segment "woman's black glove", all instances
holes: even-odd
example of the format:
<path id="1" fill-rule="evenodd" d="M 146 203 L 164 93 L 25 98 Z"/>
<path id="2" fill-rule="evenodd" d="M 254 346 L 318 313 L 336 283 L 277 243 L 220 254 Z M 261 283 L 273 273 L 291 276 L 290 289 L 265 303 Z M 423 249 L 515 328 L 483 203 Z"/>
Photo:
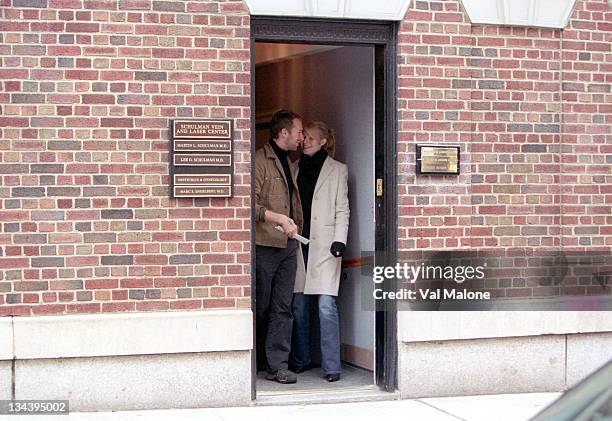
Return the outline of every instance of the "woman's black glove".
<path id="1" fill-rule="evenodd" d="M 335 257 L 342 257 L 344 252 L 347 246 L 343 243 L 335 241 L 331 245 L 330 250 L 331 254 Z"/>

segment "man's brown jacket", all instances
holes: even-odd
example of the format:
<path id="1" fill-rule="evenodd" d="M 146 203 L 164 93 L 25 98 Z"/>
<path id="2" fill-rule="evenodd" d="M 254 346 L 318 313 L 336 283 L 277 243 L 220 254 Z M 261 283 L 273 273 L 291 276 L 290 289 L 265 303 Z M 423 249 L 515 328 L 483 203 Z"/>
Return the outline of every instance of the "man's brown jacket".
<path id="1" fill-rule="evenodd" d="M 291 217 L 298 227 L 298 233 L 301 233 L 303 225 L 303 217 L 299 193 L 292 168 L 292 179 L 287 181 L 280 161 L 270 144 L 266 143 L 264 147 L 258 150 L 255 155 L 256 175 L 255 183 L 256 241 L 257 245 L 285 248 L 287 244 L 287 235 L 275 229 L 273 223 L 265 222 L 265 211 L 268 210 Z M 289 215 L 290 209 L 288 182 L 293 182 L 292 215 Z"/>

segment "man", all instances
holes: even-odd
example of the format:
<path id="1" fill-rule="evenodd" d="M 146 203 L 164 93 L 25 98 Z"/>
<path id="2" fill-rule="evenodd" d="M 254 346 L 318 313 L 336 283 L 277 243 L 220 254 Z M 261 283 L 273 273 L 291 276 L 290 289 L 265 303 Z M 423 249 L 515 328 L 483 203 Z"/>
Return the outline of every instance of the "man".
<path id="1" fill-rule="evenodd" d="M 287 158 L 289 151 L 295 151 L 303 140 L 303 130 L 301 117 L 293 112 L 282 110 L 273 115 L 271 122 L 271 139 L 255 155 L 256 172 L 255 189 L 256 215 L 256 312 L 257 334 L 257 356 L 258 368 L 267 370 L 266 378 L 281 383 L 296 383 L 297 377 L 287 369 L 291 342 L 293 320 L 291 308 L 297 263 L 297 243 L 293 236 L 300 233 L 303 222 L 302 211 L 298 189 Z"/>

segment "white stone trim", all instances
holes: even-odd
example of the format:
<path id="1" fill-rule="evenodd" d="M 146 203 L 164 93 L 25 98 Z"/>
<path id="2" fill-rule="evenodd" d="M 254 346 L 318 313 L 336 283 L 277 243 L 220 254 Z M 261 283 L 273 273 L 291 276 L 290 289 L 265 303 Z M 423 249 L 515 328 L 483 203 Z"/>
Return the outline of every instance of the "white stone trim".
<path id="1" fill-rule="evenodd" d="M 566 342 L 566 381 L 568 387 L 572 387 L 588 375 L 605 364 L 612 359 L 612 333 L 602 334 L 568 335 Z"/>
<path id="2" fill-rule="evenodd" d="M 472 23 L 483 24 L 508 25 L 553 28 L 562 29 L 566 26 L 575 6 L 577 0 L 461 0 L 462 3 Z"/>
<path id="3" fill-rule="evenodd" d="M 384 20 L 401 21 L 404 17 L 413 0 L 388 0 L 380 1 L 354 0 L 286 0 L 281 2 L 274 0 L 244 0 L 251 15 L 284 16 L 330 18 Z"/>
<path id="4" fill-rule="evenodd" d="M 215 407 L 248 406 L 251 402 L 251 351 L 227 351 L 223 352 L 127 356 L 23 360 L 17 360 L 14 368 L 15 399 L 62 400 L 67 398 L 70 402 L 70 410 L 76 412 L 97 411 L 149 410 L 139 419 L 160 421 L 185 418 L 183 414 L 150 412 L 156 409 L 174 409 Z M 116 414 L 109 414 L 108 419 L 127 420 Z M 91 419 L 82 414 L 77 419 Z M 6 378 L 11 381 L 10 373 Z"/>
<path id="5" fill-rule="evenodd" d="M 417 342 L 447 340 L 475 339 L 565 334 L 607 332 L 612 332 L 612 313 L 604 311 L 439 311 L 400 311 L 398 319 L 398 333 L 400 342 Z"/>
<path id="6" fill-rule="evenodd" d="M 0 317 L 0 360 L 7 360 L 12 359 L 13 353 L 13 339 L 12 318 L 8 317 Z"/>
<path id="7" fill-rule="evenodd" d="M 251 310 L 213 310 L 203 311 L 125 313 L 24 317 L 13 317 L 14 332 L 6 330 L 6 322 L 0 325 L 0 334 L 7 332 L 11 338 L 14 334 L 14 355 L 12 348 L 8 355 L 4 346 L 1 351 L 0 359 L 29 359 L 131 355 L 136 355 L 247 350 L 252 349 L 253 335 L 252 314 Z"/>
<path id="8" fill-rule="evenodd" d="M 530 337 L 486 339 L 464 341 L 426 342 L 403 343 L 399 347 L 398 386 L 402 399 L 427 398 L 453 396 L 487 395 L 562 391 L 565 387 L 565 336 L 534 336 Z"/>

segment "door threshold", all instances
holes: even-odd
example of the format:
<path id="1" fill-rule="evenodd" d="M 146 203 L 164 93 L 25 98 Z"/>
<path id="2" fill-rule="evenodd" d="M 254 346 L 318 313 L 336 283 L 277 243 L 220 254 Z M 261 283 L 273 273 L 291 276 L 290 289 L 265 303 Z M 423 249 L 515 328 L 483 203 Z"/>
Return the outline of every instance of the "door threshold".
<path id="1" fill-rule="evenodd" d="M 373 385 L 357 388 L 351 388 L 336 390 L 313 390 L 293 391 L 285 393 L 274 392 L 258 393 L 256 400 L 252 401 L 252 406 L 270 406 L 293 405 L 326 404 L 378 401 L 398 400 L 400 397 L 399 391 L 391 392 L 382 391 L 378 386 Z"/>

